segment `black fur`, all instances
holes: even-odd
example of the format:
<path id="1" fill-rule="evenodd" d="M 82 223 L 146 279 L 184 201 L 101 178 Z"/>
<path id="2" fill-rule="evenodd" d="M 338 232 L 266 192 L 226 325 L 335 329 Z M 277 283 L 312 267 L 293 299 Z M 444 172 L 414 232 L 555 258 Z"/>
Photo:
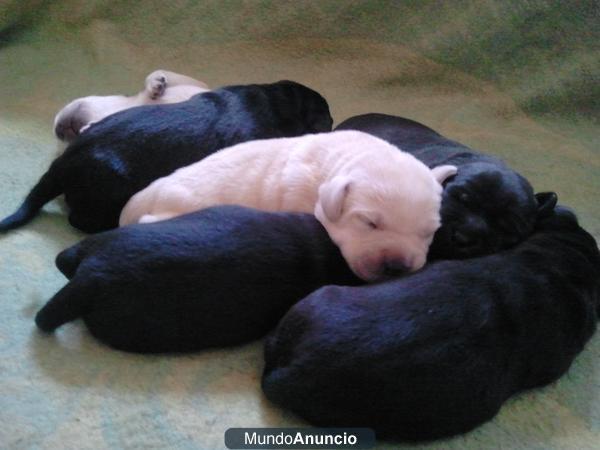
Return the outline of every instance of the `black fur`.
<path id="1" fill-rule="evenodd" d="M 594 332 L 600 310 L 600 256 L 595 239 L 577 225 L 576 217 L 568 210 L 558 209 L 540 220 L 533 235 L 516 247 L 497 254 L 478 258 L 433 263 L 420 272 L 402 279 L 365 287 L 323 287 L 298 303 L 287 313 L 267 341 L 262 386 L 267 398 L 319 426 L 353 427 L 374 427 L 378 437 L 408 440 L 428 440 L 465 432 L 493 417 L 507 398 L 522 390 L 548 384 L 563 374 Z"/>
<path id="2" fill-rule="evenodd" d="M 221 206 L 200 211 L 162 222 L 132 225 L 92 236 L 57 255 L 56 266 L 71 280 L 37 314 L 36 323 L 43 331 L 51 331 L 66 322 L 82 317 L 92 334 L 102 341 L 118 349 L 139 352 L 164 352 L 193 351 L 208 347 L 238 344 L 258 338 L 273 328 L 291 305 L 317 288 L 328 283 L 358 284 L 359 280 L 355 278 L 325 230 L 311 214 L 271 213 L 234 206 Z"/>
<path id="3" fill-rule="evenodd" d="M 70 209 L 69 220 L 73 226 L 87 232 L 96 232 L 116 227 L 121 210 L 130 197 L 156 179 L 167 175 L 179 168 L 195 162 L 222 148 L 255 139 L 298 136 L 308 133 L 331 131 L 332 121 L 327 103 L 318 93 L 300 84 L 288 80 L 272 84 L 232 86 L 197 95 L 184 102 L 166 105 L 149 105 L 132 108 L 116 113 L 93 125 L 66 149 L 64 154 L 56 159 L 16 212 L 0 222 L 0 231 L 5 231 L 25 224 L 35 216 L 44 204 L 63 193 Z"/>
<path id="4" fill-rule="evenodd" d="M 441 210 L 442 226 L 436 234 L 430 250 L 430 258 L 448 258 L 467 257 L 493 253 L 516 244 L 531 233 L 539 210 L 552 209 L 556 203 L 556 196 L 553 192 L 535 195 L 528 181 L 497 158 L 477 152 L 462 144 L 448 139 L 422 124 L 400 117 L 373 113 L 353 117 L 340 124 L 335 130 L 350 129 L 363 131 L 381 138 L 412 154 L 430 167 L 446 164 L 458 166 L 458 174 L 445 184 Z"/>

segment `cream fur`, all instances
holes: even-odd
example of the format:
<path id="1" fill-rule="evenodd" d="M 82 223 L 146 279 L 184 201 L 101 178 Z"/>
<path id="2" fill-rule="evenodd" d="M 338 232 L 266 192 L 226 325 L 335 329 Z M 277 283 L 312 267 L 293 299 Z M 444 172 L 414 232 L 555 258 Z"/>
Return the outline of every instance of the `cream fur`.
<path id="1" fill-rule="evenodd" d="M 121 213 L 119 225 L 162 220 L 218 204 L 237 204 L 269 211 L 294 211 L 314 213 L 341 250 L 353 271 L 363 279 L 372 280 L 381 277 L 385 268 L 419 269 L 425 262 L 428 247 L 440 222 L 439 212 L 443 179 L 456 173 L 456 167 L 444 166 L 431 170 L 415 158 L 380 139 L 359 131 L 339 131 L 293 138 L 284 138 L 252 141 L 224 149 L 199 162 L 180 169 L 168 176 L 157 180 L 131 198 Z"/>

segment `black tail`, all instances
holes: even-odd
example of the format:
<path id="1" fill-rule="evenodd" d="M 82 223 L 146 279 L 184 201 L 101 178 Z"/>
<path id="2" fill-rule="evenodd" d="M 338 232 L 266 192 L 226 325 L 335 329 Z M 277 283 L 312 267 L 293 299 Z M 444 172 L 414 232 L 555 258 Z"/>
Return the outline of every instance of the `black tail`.
<path id="1" fill-rule="evenodd" d="M 69 279 L 73 278 L 77 269 L 85 256 L 83 249 L 83 243 L 81 242 L 64 250 L 58 254 L 55 260 L 56 267 Z"/>
<path id="2" fill-rule="evenodd" d="M 84 295 L 75 282 L 70 282 L 59 291 L 47 303 L 37 314 L 35 318 L 36 325 L 42 330 L 46 332 L 51 332 L 65 323 L 69 322 L 78 318 L 85 314 L 91 308 L 91 301 L 89 295 Z"/>
<path id="3" fill-rule="evenodd" d="M 62 186 L 59 184 L 54 162 L 45 174 L 44 174 L 28 195 L 23 203 L 17 211 L 0 222 L 0 232 L 4 232 L 18 227 L 30 221 L 46 203 L 58 196 L 62 193 Z"/>

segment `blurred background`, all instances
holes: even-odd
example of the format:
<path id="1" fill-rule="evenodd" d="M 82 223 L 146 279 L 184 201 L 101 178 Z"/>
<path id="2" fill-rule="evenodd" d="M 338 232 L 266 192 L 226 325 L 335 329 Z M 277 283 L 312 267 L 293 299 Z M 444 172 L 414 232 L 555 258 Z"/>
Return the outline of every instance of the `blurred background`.
<path id="1" fill-rule="evenodd" d="M 336 124 L 357 113 L 380 112 L 412 118 L 472 147 L 501 157 L 530 180 L 537 191 L 556 190 L 560 202 L 575 208 L 584 227 L 600 238 L 600 154 L 598 143 L 600 108 L 600 4 L 596 1 L 458 1 L 321 0 L 283 1 L 241 0 L 173 1 L 143 0 L 1 0 L 0 13 L 0 214 L 11 213 L 56 154 L 51 121 L 58 110 L 72 99 L 86 95 L 133 94 L 142 89 L 145 76 L 159 67 L 188 75 L 214 86 L 293 79 L 317 90 L 327 98 Z M 54 341 L 37 335 L 31 319 L 36 310 L 64 281 L 53 266 L 54 254 L 83 236 L 68 227 L 56 204 L 31 225 L 0 239 L 0 377 L 0 440 L 13 448 L 65 448 L 66 443 L 77 443 L 77 448 L 134 447 L 221 448 L 224 429 L 235 426 L 281 426 L 301 423 L 265 402 L 258 387 L 262 358 L 261 344 L 185 357 L 143 358 L 106 350 L 90 338 L 80 324 L 65 326 Z M 553 386 L 512 399 L 494 421 L 467 435 L 423 448 L 596 448 L 600 439 L 600 339 L 596 336 L 568 374 Z"/>

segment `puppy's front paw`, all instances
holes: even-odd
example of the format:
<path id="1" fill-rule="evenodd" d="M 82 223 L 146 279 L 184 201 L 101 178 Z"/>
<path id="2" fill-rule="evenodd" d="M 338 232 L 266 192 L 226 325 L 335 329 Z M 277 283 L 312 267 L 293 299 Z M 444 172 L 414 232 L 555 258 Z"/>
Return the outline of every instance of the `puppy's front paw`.
<path id="1" fill-rule="evenodd" d="M 167 86 L 167 78 L 165 73 L 159 70 L 152 73 L 146 78 L 146 89 L 148 92 L 151 99 L 157 99 L 163 95 Z"/>

